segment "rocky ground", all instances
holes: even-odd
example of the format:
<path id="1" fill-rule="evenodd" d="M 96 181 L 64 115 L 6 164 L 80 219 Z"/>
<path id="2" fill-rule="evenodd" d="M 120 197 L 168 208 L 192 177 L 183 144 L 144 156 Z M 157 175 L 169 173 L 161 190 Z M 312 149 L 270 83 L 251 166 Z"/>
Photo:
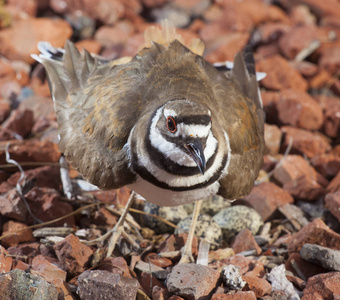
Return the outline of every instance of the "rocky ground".
<path id="1" fill-rule="evenodd" d="M 192 0 L 188 1 L 166 0 L 82 0 L 9 0 L 0 2 L 0 231 L 0 283 L 1 299 L 191 299 L 340 299 L 340 32 L 340 2 L 336 0 L 282 0 L 272 1 L 250 0 Z M 193 250 L 201 265 L 177 265 L 178 258 L 159 257 L 158 253 L 179 250 L 187 236 L 177 228 L 175 234 L 173 222 L 186 229 L 192 205 L 168 210 L 137 201 L 127 226 L 131 239 L 125 237 L 115 249 L 114 256 L 103 260 L 105 249 L 100 243 L 91 244 L 91 240 L 100 237 L 117 222 L 119 210 L 126 202 L 130 192 L 125 188 L 110 192 L 92 191 L 79 180 L 77 172 L 59 160 L 55 113 L 42 66 L 34 62 L 30 55 L 37 52 L 37 44 L 41 39 L 61 48 L 69 38 L 78 46 L 111 59 L 135 54 L 143 39 L 144 28 L 167 17 L 177 26 L 185 41 L 198 36 L 206 43 L 205 59 L 212 62 L 229 60 L 250 41 L 254 48 L 257 70 L 268 74 L 260 83 L 266 117 L 265 135 L 267 147 L 262 174 L 250 195 L 231 204 L 216 196 L 205 203 L 197 233 L 205 241 L 195 240 Z M 149 213 L 159 214 L 156 220 Z M 73 186 L 64 182 L 71 179 Z M 212 243 L 209 252 L 207 240 Z"/>

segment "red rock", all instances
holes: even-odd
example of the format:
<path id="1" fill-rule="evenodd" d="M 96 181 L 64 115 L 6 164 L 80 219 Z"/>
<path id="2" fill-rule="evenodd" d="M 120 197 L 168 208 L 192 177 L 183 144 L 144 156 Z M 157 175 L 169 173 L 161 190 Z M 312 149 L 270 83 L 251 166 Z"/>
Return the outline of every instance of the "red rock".
<path id="1" fill-rule="evenodd" d="M 230 33 L 221 41 L 219 41 L 219 45 L 212 51 L 209 54 L 208 50 L 205 58 L 207 61 L 214 62 L 233 61 L 236 54 L 242 49 L 243 49 L 249 39 L 249 34 L 247 33 Z"/>
<path id="2" fill-rule="evenodd" d="M 175 294 L 188 299 L 199 299 L 208 296 L 216 286 L 218 281 L 220 277 L 220 272 L 217 271 L 205 266 L 194 264 L 189 264 L 183 263 L 175 266 L 172 271 L 167 278 L 167 285 L 168 291 Z"/>
<path id="3" fill-rule="evenodd" d="M 80 242 L 78 237 L 77 237 L 72 234 L 70 234 L 63 240 L 54 245 L 53 247 L 60 262 L 67 271 L 73 276 L 77 275 L 85 270 L 89 263 L 92 255 L 92 249 L 85 245 Z"/>
<path id="4" fill-rule="evenodd" d="M 17 193 L 17 189 L 13 189 L 0 196 L 0 212 L 2 216 L 6 217 L 11 218 L 18 221 L 26 221 L 27 215 L 27 208 Z"/>
<path id="5" fill-rule="evenodd" d="M 158 249 L 158 253 L 165 252 L 177 251 L 181 249 L 184 246 L 187 239 L 187 235 L 186 233 L 183 233 L 179 234 L 174 234 L 170 236 L 170 237 L 160 244 Z M 197 255 L 198 245 L 198 240 L 195 236 L 193 240 L 192 251 L 193 255 Z"/>
<path id="6" fill-rule="evenodd" d="M 3 124 L 2 128 L 6 129 L 19 135 L 22 137 L 26 137 L 30 132 L 33 126 L 33 114 L 32 110 L 17 110 L 19 109 L 12 111 L 11 115 L 9 117 Z M 7 137 L 5 133 L 5 136 L 0 136 L 0 139 L 5 140 L 7 140 Z"/>
<path id="7" fill-rule="evenodd" d="M 296 155 L 288 155 L 280 164 L 274 171 L 273 176 L 277 182 L 279 182 L 283 187 L 283 189 L 287 190 L 291 195 L 300 199 L 309 200 L 314 200 L 324 194 L 324 189 L 320 183 L 318 183 L 318 174 L 310 164 L 304 159 L 300 156 Z"/>
<path id="8" fill-rule="evenodd" d="M 281 129 L 284 136 L 282 146 L 285 150 L 289 143 L 290 139 L 292 139 L 292 148 L 291 153 L 305 154 L 309 158 L 313 157 L 319 154 L 322 154 L 331 150 L 330 142 L 325 137 L 320 134 L 311 132 L 306 130 L 293 127 L 289 126 L 282 126 Z"/>
<path id="9" fill-rule="evenodd" d="M 290 26 L 289 24 L 283 23 L 276 23 L 267 22 L 265 23 L 260 25 L 257 30 L 257 34 L 259 34 L 259 38 L 261 43 L 263 44 L 267 44 L 272 43 L 272 42 L 277 40 L 281 35 L 289 31 L 291 27 Z"/>
<path id="10" fill-rule="evenodd" d="M 43 255 L 39 255 L 35 257 L 34 257 L 32 261 L 32 268 L 36 271 L 38 271 L 40 275 L 44 277 L 47 281 L 51 282 L 55 279 L 60 279 L 64 281 L 66 280 L 66 277 L 67 273 L 63 270 L 56 266 L 55 262 L 53 262 L 53 259 L 44 257 Z"/>
<path id="11" fill-rule="evenodd" d="M 0 125 L 9 115 L 11 110 L 10 103 L 8 101 L 1 99 L 0 100 Z"/>
<path id="12" fill-rule="evenodd" d="M 107 257 L 103 260 L 102 260 L 98 266 L 98 269 L 108 271 L 112 273 L 116 273 L 126 277 L 128 277 L 132 278 L 131 274 L 130 273 L 129 268 L 124 258 L 122 257 Z"/>
<path id="13" fill-rule="evenodd" d="M 252 291 L 236 291 L 238 292 L 227 294 L 221 294 L 217 293 L 213 294 L 211 300 L 255 300 L 257 299 L 254 292 Z"/>
<path id="14" fill-rule="evenodd" d="M 293 21 L 295 25 L 315 25 L 316 21 L 316 19 L 314 15 L 312 14 L 311 13 L 309 9 L 306 5 L 296 5 L 290 9 L 289 15 L 291 20 Z"/>
<path id="15" fill-rule="evenodd" d="M 303 292 L 304 296 L 300 299 L 302 300 L 328 299 L 336 299 L 336 295 L 340 295 L 340 284 L 339 286 L 340 278 L 340 272 L 331 272 L 324 274 L 319 274 L 312 277 L 308 280 L 306 287 Z"/>
<path id="16" fill-rule="evenodd" d="M 326 191 L 329 193 L 334 193 L 332 192 L 340 191 L 340 170 L 338 173 L 329 184 L 327 187 Z"/>
<path id="17" fill-rule="evenodd" d="M 294 68 L 300 72 L 303 77 L 308 78 L 309 78 L 318 74 L 319 70 L 318 66 L 317 65 L 307 61 L 292 61 L 291 64 Z"/>
<path id="18" fill-rule="evenodd" d="M 276 211 L 278 207 L 282 206 L 289 203 L 293 203 L 294 200 L 287 191 L 270 182 L 265 182 L 261 184 L 254 187 L 249 195 L 245 197 L 245 201 L 252 207 L 260 214 L 264 221 L 266 221 L 271 218 Z"/>
<path id="19" fill-rule="evenodd" d="M 19 0 L 8 0 L 7 2 L 7 6 L 11 6 L 17 10 L 21 11 L 21 12 L 26 14 L 30 16 L 36 16 L 38 8 L 38 1 L 34 0 L 29 0 L 25 1 Z"/>
<path id="20" fill-rule="evenodd" d="M 102 26 L 96 31 L 95 36 L 95 40 L 101 44 L 103 46 L 107 46 L 105 47 L 111 46 L 117 44 L 125 45 L 125 44 L 130 37 L 135 33 L 135 29 L 133 25 L 130 21 L 126 20 L 119 22 L 114 26 Z"/>
<path id="21" fill-rule="evenodd" d="M 40 243 L 38 242 L 33 242 L 29 243 L 23 243 L 16 246 L 9 247 L 7 250 L 9 254 L 19 257 L 22 256 L 27 256 L 29 265 L 32 259 L 32 258 L 40 254 L 39 247 L 40 249 Z"/>
<path id="22" fill-rule="evenodd" d="M 336 78 L 332 78 L 331 81 L 331 83 L 330 88 L 333 93 L 337 96 L 340 96 L 340 80 Z"/>
<path id="23" fill-rule="evenodd" d="M 306 80 L 308 80 L 309 88 L 312 89 L 320 89 L 327 86 L 332 79 L 330 74 L 325 70 L 324 69 L 320 69 L 316 75 L 311 77 Z"/>
<path id="24" fill-rule="evenodd" d="M 31 64 L 34 60 L 29 56 L 33 53 L 39 54 L 38 53 L 37 45 L 39 41 L 44 41 L 51 42 L 56 47 L 63 47 L 66 41 L 72 34 L 72 30 L 70 26 L 66 21 L 59 19 L 37 18 L 39 19 L 31 18 L 19 20 L 11 27 L 0 31 L 0 53 L 10 60 L 21 60 Z"/>
<path id="25" fill-rule="evenodd" d="M 256 242 L 254 237 L 248 229 L 243 229 L 236 236 L 231 244 L 231 246 L 235 252 L 236 253 L 241 253 L 241 252 L 255 249 L 256 251 L 256 255 L 260 255 L 262 251 L 262 250 Z"/>
<path id="26" fill-rule="evenodd" d="M 299 276 L 299 273 L 298 275 L 294 266 L 295 266 L 295 264 L 305 277 L 307 279 L 317 274 L 327 272 L 329 271 L 320 266 L 307 261 L 303 259 L 299 253 L 295 252 L 291 254 L 290 255 L 285 263 L 285 267 L 287 271 L 289 271 L 298 276 Z"/>
<path id="27" fill-rule="evenodd" d="M 10 271 L 11 270 L 13 258 L 7 255 L 9 254 L 4 247 L 0 246 L 0 274 L 6 273 Z"/>
<path id="28" fill-rule="evenodd" d="M 315 97 L 315 98 L 320 104 L 324 112 L 324 116 L 323 131 L 330 137 L 335 138 L 338 136 L 340 128 L 340 118 L 339 114 L 340 108 L 340 102 L 339 98 L 333 97 L 321 96 L 317 96 L 319 97 Z"/>
<path id="29" fill-rule="evenodd" d="M 97 225 L 103 225 L 112 227 L 116 225 L 118 220 L 118 216 L 114 215 L 104 207 L 100 209 L 98 210 L 100 211 L 96 211 L 94 217 L 94 223 Z"/>
<path id="30" fill-rule="evenodd" d="M 25 270 L 29 269 L 30 266 L 22 261 L 20 260 L 14 259 L 12 265 L 12 269 L 17 269 L 25 271 Z"/>
<path id="31" fill-rule="evenodd" d="M 18 163 L 23 162 L 58 162 L 60 156 L 60 152 L 58 150 L 58 146 L 51 142 L 47 141 L 29 140 L 23 141 L 16 141 L 10 144 L 9 149 L 10 158 L 15 159 Z M 5 150 L 4 150 L 0 150 L 0 164 L 6 164 L 5 157 Z M 6 147 L 7 141 L 5 142 L 0 142 L 0 148 L 5 149 Z"/>
<path id="32" fill-rule="evenodd" d="M 139 278 L 139 282 L 141 287 L 143 290 L 147 295 L 151 295 L 153 290 L 155 286 L 157 286 L 161 288 L 165 288 L 165 287 L 155 276 L 151 274 L 146 272 L 142 272 Z"/>
<path id="33" fill-rule="evenodd" d="M 35 241 L 35 240 L 32 234 L 32 229 L 28 228 L 28 226 L 22 223 L 11 221 L 7 221 L 3 226 L 3 230 L 2 235 L 6 237 L 1 238 L 1 244 L 6 247 L 14 246 L 20 243 L 25 242 L 30 242 Z"/>
<path id="34" fill-rule="evenodd" d="M 228 258 L 225 258 L 220 261 L 209 264 L 209 266 L 220 271 L 226 266 L 231 264 L 239 268 L 239 272 L 242 276 L 243 275 L 249 271 L 252 270 L 253 266 L 253 261 L 250 259 L 241 255 L 235 255 Z"/>
<path id="35" fill-rule="evenodd" d="M 102 47 L 102 46 L 98 41 L 89 39 L 85 39 L 87 40 L 83 40 L 79 41 L 75 44 L 77 48 L 79 51 L 83 51 L 85 48 L 89 53 L 94 54 L 99 54 Z"/>
<path id="36" fill-rule="evenodd" d="M 284 90 L 279 93 L 280 94 L 279 99 L 276 104 L 276 108 L 278 112 L 278 117 L 281 124 L 296 126 L 302 128 L 306 129 L 313 130 L 319 129 L 322 125 L 323 121 L 323 115 L 322 110 L 319 104 L 311 97 L 307 93 L 299 91 L 289 90 Z"/>
<path id="37" fill-rule="evenodd" d="M 19 110 L 23 110 L 27 109 L 32 110 L 34 122 L 38 120 L 38 118 L 44 117 L 52 121 L 56 121 L 56 118 L 54 110 L 54 106 L 53 102 L 50 97 L 45 97 L 34 96 L 27 98 L 23 101 L 20 103 Z"/>
<path id="38" fill-rule="evenodd" d="M 301 291 L 306 287 L 306 282 L 302 279 L 296 276 L 288 275 L 286 275 L 287 279 L 296 287 Z"/>
<path id="39" fill-rule="evenodd" d="M 61 187 L 60 174 L 59 167 L 45 166 L 43 167 L 37 168 L 25 171 L 26 182 L 31 182 L 33 186 L 40 187 L 45 187 L 54 189 L 58 189 Z M 13 189 L 18 181 L 20 177 L 20 172 L 17 172 L 8 178 L 7 182 Z"/>
<path id="40" fill-rule="evenodd" d="M 37 218 L 45 222 L 53 220 L 64 216 L 73 212 L 73 208 L 71 204 L 68 203 L 61 200 L 61 197 L 57 191 L 53 189 L 47 188 L 43 188 L 35 187 L 27 193 L 25 197 L 29 204 L 33 215 Z M 74 214 L 51 224 L 48 226 L 62 226 L 66 224 L 71 227 L 75 225 Z M 29 222 L 33 223 L 32 219 L 29 215 Z"/>
<path id="41" fill-rule="evenodd" d="M 166 288 L 162 288 L 156 285 L 155 287 L 154 285 L 152 292 L 151 299 L 156 300 L 162 300 L 169 299 L 169 294 Z"/>
<path id="42" fill-rule="evenodd" d="M 306 48 L 313 42 L 318 39 L 317 27 L 312 25 L 306 25 L 304 26 L 298 26 L 293 28 L 282 36 L 279 41 L 279 47 L 283 55 L 289 59 L 294 59 L 300 52 Z"/>
<path id="43" fill-rule="evenodd" d="M 294 3 L 294 4 L 299 3 L 303 4 L 308 6 L 312 13 L 316 15 L 317 17 L 334 16 L 340 17 L 340 5 L 338 1 L 334 0 L 326 0 L 322 1 L 314 0 L 300 0 L 296 2 L 289 0 L 290 3 Z"/>
<path id="44" fill-rule="evenodd" d="M 262 278 L 258 277 L 251 271 L 242 276 L 242 279 L 247 282 L 247 283 L 244 289 L 249 290 L 254 292 L 256 297 L 261 297 L 265 295 L 270 293 L 272 289 L 271 284 L 266 280 Z"/>
<path id="45" fill-rule="evenodd" d="M 333 249 L 339 249 L 340 245 L 340 235 L 332 230 L 320 219 L 315 219 L 310 223 L 293 235 L 288 245 L 288 252 L 291 253 L 300 251 L 303 245 L 307 243 L 314 244 L 327 247 Z"/>
<path id="46" fill-rule="evenodd" d="M 328 193 L 325 198 L 325 206 L 338 220 L 340 223 L 340 191 L 333 193 Z"/>
<path id="47" fill-rule="evenodd" d="M 167 258 L 164 258 L 160 257 L 155 253 L 148 253 L 145 258 L 144 261 L 148 263 L 150 262 L 151 263 L 157 266 L 162 268 L 166 268 L 172 265 L 173 264 L 171 260 Z"/>
<path id="48" fill-rule="evenodd" d="M 269 154 L 276 154 L 279 152 L 281 143 L 282 134 L 279 128 L 275 125 L 270 125 L 266 123 L 265 124 L 265 131 L 264 129 L 265 138 L 266 150 L 267 148 Z"/>
<path id="49" fill-rule="evenodd" d="M 263 59 L 263 60 L 257 62 L 257 71 L 264 72 L 268 74 L 260 83 L 261 85 L 270 90 L 275 90 L 292 89 L 298 91 L 306 91 L 308 86 L 305 80 L 294 68 L 290 66 L 289 62 L 283 58 L 277 55 Z"/>
<path id="50" fill-rule="evenodd" d="M 340 156 L 338 156 L 333 153 L 326 153 L 318 155 L 317 155 L 313 157 L 312 156 L 311 163 L 318 172 L 325 177 L 330 178 L 331 178 L 337 175 L 337 174 L 340 169 Z"/>
<path id="51" fill-rule="evenodd" d="M 321 56 L 319 62 L 320 67 L 321 67 L 327 70 L 330 74 L 334 75 L 340 68 L 340 56 L 339 58 L 340 45 L 335 44 L 334 46 L 323 50 L 321 54 Z"/>

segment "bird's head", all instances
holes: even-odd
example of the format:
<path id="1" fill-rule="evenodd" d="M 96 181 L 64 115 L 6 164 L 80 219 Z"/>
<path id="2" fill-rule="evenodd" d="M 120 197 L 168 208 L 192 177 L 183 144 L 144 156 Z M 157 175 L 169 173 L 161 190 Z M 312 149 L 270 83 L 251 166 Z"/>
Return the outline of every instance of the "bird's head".
<path id="1" fill-rule="evenodd" d="M 208 137 L 211 132 L 211 113 L 207 107 L 186 100 L 172 100 L 165 104 L 158 116 L 154 116 L 156 122 L 154 136 L 150 136 L 154 145 L 158 147 L 168 159 L 180 165 L 193 167 L 197 166 L 200 172 L 204 174 L 206 166 L 206 161 L 205 150 Z"/>

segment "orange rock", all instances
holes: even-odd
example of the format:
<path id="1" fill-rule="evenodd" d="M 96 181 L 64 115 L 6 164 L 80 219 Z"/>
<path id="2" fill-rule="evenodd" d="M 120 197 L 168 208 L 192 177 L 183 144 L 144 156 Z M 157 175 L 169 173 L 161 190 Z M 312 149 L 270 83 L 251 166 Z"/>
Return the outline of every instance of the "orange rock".
<path id="1" fill-rule="evenodd" d="M 105 270 L 111 272 L 111 273 L 115 273 L 128 277 L 132 278 L 132 277 L 130 273 L 129 268 L 124 258 L 122 257 L 107 257 L 101 261 L 97 268 L 101 270 Z"/>
<path id="2" fill-rule="evenodd" d="M 340 295 L 340 284 L 339 286 L 340 278 L 340 272 L 330 272 L 325 274 L 319 274 L 312 277 L 308 281 L 306 287 L 303 292 L 304 296 L 300 299 L 303 300 L 326 299 L 332 299 L 336 295 Z"/>
<path id="3" fill-rule="evenodd" d="M 238 292 L 225 294 L 216 293 L 212 296 L 211 300 L 255 300 L 257 299 L 255 293 L 252 291 L 236 291 Z"/>
<path id="4" fill-rule="evenodd" d="M 338 191 L 340 191 L 340 170 L 338 173 L 329 184 L 327 187 L 326 191 L 330 193 Z"/>
<path id="5" fill-rule="evenodd" d="M 78 237 L 77 237 L 70 233 L 65 239 L 58 243 L 53 246 L 59 261 L 68 272 L 69 272 L 72 277 L 82 272 L 86 269 L 89 264 L 93 251 L 89 247 L 85 245 L 80 242 Z"/>
<path id="6" fill-rule="evenodd" d="M 145 262 L 149 263 L 149 262 L 159 267 L 166 268 L 172 265 L 173 264 L 171 260 L 167 258 L 159 257 L 157 253 L 151 253 L 147 254 L 144 260 Z"/>
<path id="7" fill-rule="evenodd" d="M 47 41 L 52 43 L 56 47 L 63 47 L 66 41 L 72 34 L 72 30 L 70 26 L 66 21 L 59 19 L 37 18 L 39 19 L 31 18 L 16 21 L 12 27 L 4 29 L 0 31 L 0 53 L 10 60 L 21 60 L 31 64 L 35 61 L 31 58 L 31 54 L 34 53 L 38 54 L 37 45 L 39 41 Z"/>
<path id="8" fill-rule="evenodd" d="M 0 274 L 6 273 L 10 271 L 11 270 L 13 258 L 7 255 L 9 254 L 6 250 L 5 248 L 0 245 Z"/>
<path id="9" fill-rule="evenodd" d="M 249 290 L 254 292 L 256 297 L 258 298 L 270 293 L 272 289 L 271 284 L 266 280 L 257 276 L 251 271 L 246 273 L 246 274 L 242 276 L 242 279 L 247 282 L 247 283 L 244 289 Z"/>
<path id="10" fill-rule="evenodd" d="M 307 243 L 314 244 L 327 247 L 333 249 L 340 249 L 340 235 L 332 230 L 320 219 L 315 219 L 314 221 L 303 227 L 303 228 L 293 235 L 288 245 L 288 252 L 291 253 L 300 251 L 303 245 Z"/>
<path id="11" fill-rule="evenodd" d="M 254 187 L 249 195 L 245 197 L 245 201 L 259 213 L 265 222 L 272 217 L 275 212 L 276 212 L 277 208 L 286 204 L 295 202 L 290 194 L 286 191 L 273 183 L 269 182 L 265 182 L 258 185 Z"/>
<path id="12" fill-rule="evenodd" d="M 332 178 L 332 177 L 336 176 L 340 169 L 340 156 L 336 155 L 333 153 L 324 153 L 315 156 L 311 158 L 311 163 L 318 172 L 322 175 L 328 178 Z"/>
<path id="13" fill-rule="evenodd" d="M 3 231 L 2 235 L 7 235 L 1 240 L 1 244 L 7 247 L 13 246 L 23 242 L 30 242 L 35 241 L 35 239 L 32 234 L 32 229 L 28 228 L 28 226 L 22 223 L 11 221 L 7 221 L 3 226 Z"/>
<path id="14" fill-rule="evenodd" d="M 300 74 L 297 70 L 290 66 L 289 62 L 280 56 L 276 55 L 264 59 L 257 62 L 257 67 L 256 65 L 258 71 L 267 73 L 267 76 L 259 83 L 264 87 L 271 90 L 275 90 L 292 89 L 298 91 L 307 91 L 308 85 L 306 81 Z"/>
<path id="15" fill-rule="evenodd" d="M 231 244 L 231 246 L 235 252 L 236 253 L 240 253 L 244 251 L 252 250 L 256 249 L 256 255 L 260 255 L 262 251 L 262 250 L 256 242 L 253 235 L 252 235 L 248 228 L 241 230 L 236 236 Z"/>
<path id="16" fill-rule="evenodd" d="M 32 263 L 32 268 L 36 271 L 49 282 L 51 282 L 55 279 L 59 279 L 65 281 L 67 273 L 56 265 L 58 262 L 57 260 L 49 257 L 45 257 L 42 255 L 38 255 L 33 258 Z"/>
<path id="17" fill-rule="evenodd" d="M 328 193 L 325 198 L 325 205 L 326 207 L 338 220 L 340 223 L 340 191 L 333 193 Z"/>
<path id="18" fill-rule="evenodd" d="M 3 123 L 2 128 L 3 128 L 8 131 L 13 132 L 16 134 L 20 135 L 22 137 L 26 137 L 30 132 L 33 126 L 33 111 L 29 109 L 19 110 L 18 108 L 17 110 L 13 110 L 11 114 L 7 120 Z M 2 132 L 6 135 L 4 136 L 0 132 L 0 140 L 7 140 L 6 132 Z"/>
<path id="19" fill-rule="evenodd" d="M 269 154 L 276 154 L 279 152 L 281 143 L 282 134 L 278 126 L 274 125 L 270 125 L 266 123 L 265 124 L 265 128 L 264 132 L 265 136 L 265 144 Z"/>

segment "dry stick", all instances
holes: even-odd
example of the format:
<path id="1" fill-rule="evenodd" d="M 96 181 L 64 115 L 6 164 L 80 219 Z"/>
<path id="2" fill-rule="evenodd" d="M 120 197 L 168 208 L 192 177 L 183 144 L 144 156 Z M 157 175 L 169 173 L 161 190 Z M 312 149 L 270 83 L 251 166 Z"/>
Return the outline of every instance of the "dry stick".
<path id="1" fill-rule="evenodd" d="M 30 216 L 37 222 L 40 223 L 44 222 L 34 216 L 22 192 L 21 182 L 23 182 L 23 185 L 25 185 L 25 174 L 21 166 L 18 162 L 13 159 L 10 158 L 9 149 L 10 142 L 9 144 L 9 141 L 6 145 L 6 151 L 5 149 L 6 157 L 6 162 L 10 164 L 14 164 L 19 169 L 20 173 L 20 177 L 16 184 L 16 189 L 19 195 L 19 196 L 24 203 Z"/>
<path id="2" fill-rule="evenodd" d="M 71 180 L 69 174 L 69 170 L 65 159 L 64 156 L 60 156 L 59 162 L 60 164 L 60 176 L 64 193 L 69 201 L 72 200 L 76 199 L 75 198 L 73 194 L 73 188 Z"/>

